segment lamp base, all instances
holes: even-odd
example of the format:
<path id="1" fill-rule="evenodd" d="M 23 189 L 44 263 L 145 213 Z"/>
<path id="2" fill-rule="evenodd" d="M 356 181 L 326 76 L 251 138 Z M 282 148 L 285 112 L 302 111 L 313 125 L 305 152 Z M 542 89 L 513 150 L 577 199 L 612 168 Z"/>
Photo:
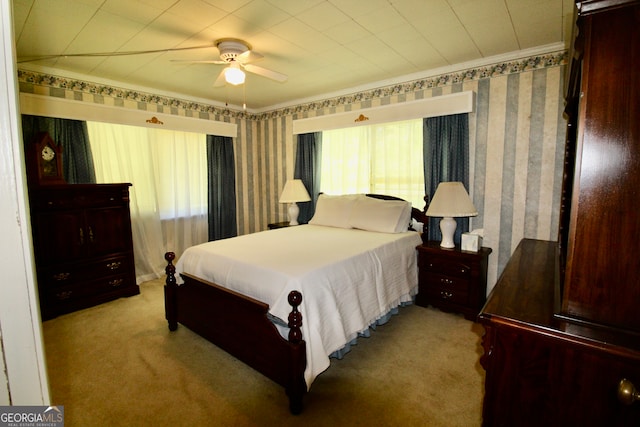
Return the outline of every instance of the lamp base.
<path id="1" fill-rule="evenodd" d="M 288 211 L 289 218 L 290 220 L 289 225 L 299 225 L 298 221 L 297 220 L 299 213 L 299 208 L 295 202 L 289 204 Z"/>
<path id="2" fill-rule="evenodd" d="M 440 246 L 444 248 L 450 249 L 455 248 L 454 240 L 453 239 L 457 224 L 456 220 L 451 217 L 444 217 L 440 222 L 440 228 L 442 235 L 442 240 Z"/>

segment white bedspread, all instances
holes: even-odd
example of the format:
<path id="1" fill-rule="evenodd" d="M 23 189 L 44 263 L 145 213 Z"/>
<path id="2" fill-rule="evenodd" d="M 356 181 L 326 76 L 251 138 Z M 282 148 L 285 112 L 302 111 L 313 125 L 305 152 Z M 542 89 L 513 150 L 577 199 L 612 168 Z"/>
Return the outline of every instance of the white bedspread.
<path id="1" fill-rule="evenodd" d="M 195 276 L 239 292 L 270 305 L 270 314 L 286 322 L 291 309 L 287 299 L 290 290 L 299 290 L 304 297 L 299 309 L 303 316 L 302 334 L 306 342 L 307 362 L 305 377 L 308 389 L 319 374 L 329 367 L 329 355 L 341 348 L 382 315 L 401 303 L 409 301 L 417 292 L 417 275 L 416 246 L 422 243 L 418 233 L 412 231 L 395 234 L 310 225 L 301 225 L 210 242 L 189 248 L 176 263 L 177 273 L 187 272 Z"/>

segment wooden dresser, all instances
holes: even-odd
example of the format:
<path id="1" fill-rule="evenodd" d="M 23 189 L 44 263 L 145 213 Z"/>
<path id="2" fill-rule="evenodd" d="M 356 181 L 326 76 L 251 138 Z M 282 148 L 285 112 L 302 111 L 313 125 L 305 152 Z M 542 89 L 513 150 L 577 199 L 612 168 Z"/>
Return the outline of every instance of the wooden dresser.
<path id="1" fill-rule="evenodd" d="M 557 243 L 523 239 L 508 264 L 478 318 L 487 331 L 483 340 L 484 352 L 481 362 L 486 371 L 483 418 L 485 426 L 606 426 L 640 426 L 640 395 L 635 388 L 640 386 L 640 257 L 636 251 L 640 235 L 640 23 L 640 1 L 620 0 L 577 1 L 577 31 L 567 89 L 566 113 L 568 121 L 560 226 Z"/>
<path id="2" fill-rule="evenodd" d="M 98 304 L 121 297 L 140 293 L 135 278 L 131 224 L 129 206 L 129 184 L 64 184 L 40 186 L 30 189 L 30 201 L 35 255 L 41 312 L 44 320 L 66 313 Z"/>
<path id="3" fill-rule="evenodd" d="M 577 322 L 566 321 L 556 316 L 558 249 L 556 242 L 524 239 L 511 258 L 479 317 L 486 331 L 483 341 L 484 351 L 480 364 L 486 369 L 483 426 L 536 426 L 640 426 L 640 403 L 625 405 L 617 399 L 619 383 L 624 377 L 636 385 L 640 385 L 640 338 L 609 328 L 600 328 Z"/>

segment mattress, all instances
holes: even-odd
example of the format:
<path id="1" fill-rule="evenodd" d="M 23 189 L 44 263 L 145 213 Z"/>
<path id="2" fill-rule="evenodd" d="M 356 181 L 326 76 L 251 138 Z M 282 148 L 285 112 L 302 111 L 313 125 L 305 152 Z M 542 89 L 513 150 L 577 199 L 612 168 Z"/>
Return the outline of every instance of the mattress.
<path id="1" fill-rule="evenodd" d="M 307 362 L 305 377 L 308 389 L 319 374 L 330 366 L 329 355 L 342 348 L 375 321 L 400 304 L 410 302 L 418 291 L 416 248 L 421 242 L 419 234 L 413 231 L 398 233 L 386 233 L 312 225 L 301 225 L 251 234 L 202 244 L 187 249 L 176 264 L 176 272 L 185 272 L 269 304 L 269 314 L 285 323 L 291 308 L 287 300 L 290 291 L 297 290 L 302 293 L 303 299 L 299 309 L 303 317 L 302 334 L 306 342 Z M 286 338 L 286 330 L 280 328 L 281 334 Z"/>

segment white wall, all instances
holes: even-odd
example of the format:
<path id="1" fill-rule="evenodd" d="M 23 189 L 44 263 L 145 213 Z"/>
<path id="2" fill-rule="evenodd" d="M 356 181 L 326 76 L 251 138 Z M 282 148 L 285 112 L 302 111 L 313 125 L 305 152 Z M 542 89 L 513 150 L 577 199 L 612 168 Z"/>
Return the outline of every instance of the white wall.
<path id="1" fill-rule="evenodd" d="M 12 2 L 0 1 L 0 46 L 2 59 L 0 69 L 0 201 L 0 260 L 3 270 L 0 288 L 0 383 L 0 405 L 49 405 L 49 395 L 44 358 L 42 335 L 37 298 L 26 192 L 23 155 L 18 116 L 17 88 L 11 13 Z"/>

